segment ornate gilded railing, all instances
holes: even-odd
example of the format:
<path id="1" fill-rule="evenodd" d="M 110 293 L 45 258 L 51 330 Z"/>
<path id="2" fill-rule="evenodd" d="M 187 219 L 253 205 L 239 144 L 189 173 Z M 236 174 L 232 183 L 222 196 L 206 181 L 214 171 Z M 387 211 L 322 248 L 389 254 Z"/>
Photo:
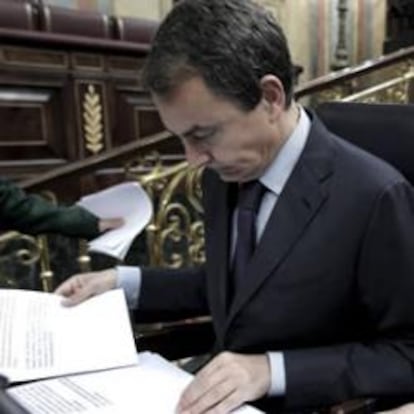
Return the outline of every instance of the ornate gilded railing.
<path id="1" fill-rule="evenodd" d="M 402 104 L 410 102 L 410 89 L 412 86 L 412 81 L 414 78 L 414 66 L 411 66 L 407 71 L 400 76 L 377 84 L 364 90 L 342 98 L 341 101 L 346 102 L 382 103 L 397 103 Z"/>
<path id="2" fill-rule="evenodd" d="M 140 173 L 133 173 L 130 169 L 128 175 L 138 180 L 148 193 L 154 204 L 154 214 L 145 231 L 148 261 L 151 266 L 161 266 L 175 268 L 200 264 L 204 261 L 204 228 L 202 220 L 203 210 L 201 204 L 201 193 L 200 178 L 202 170 L 189 168 L 187 162 L 180 162 L 172 166 L 167 166 L 163 163 L 161 157 L 152 157 L 153 165 L 148 172 Z"/>
<path id="3" fill-rule="evenodd" d="M 145 263 L 171 267 L 197 264 L 204 260 L 203 245 L 203 233 L 199 178 L 201 171 L 191 170 L 182 162 L 183 157 L 173 157 L 163 154 L 154 158 L 154 150 L 162 147 L 163 142 L 171 146 L 171 136 L 167 133 L 161 133 L 92 157 L 54 170 L 27 181 L 23 187 L 29 191 L 34 189 L 38 192 L 50 184 L 58 188 L 66 185 L 56 186 L 56 182 L 66 183 L 69 176 L 80 179 L 100 168 L 105 168 L 114 164 L 119 171 L 120 177 L 139 180 L 153 199 L 155 206 L 155 214 L 141 238 L 146 241 L 144 249 L 140 243 L 138 248 L 144 251 L 132 251 L 132 259 L 129 263 L 140 263 L 140 259 L 145 256 Z M 35 237 L 19 235 L 23 239 L 28 238 L 38 253 L 32 258 L 30 271 L 25 269 L 16 271 L 16 263 L 11 271 L 1 272 L 0 286 L 33 288 L 33 283 L 24 285 L 18 282 L 22 274 L 31 273 L 36 274 L 38 288 L 49 291 L 64 278 L 75 272 L 93 270 L 115 264 L 109 257 L 90 257 L 85 240 L 73 241 L 61 236 L 43 236 Z M 128 167 L 137 156 L 141 154 L 139 173 Z M 16 256 L 8 255 L 4 262 L 16 262 Z M 46 196 L 55 203 L 53 195 L 49 192 Z M 5 242 L 10 243 L 11 236 L 7 236 Z M 67 261 L 62 264 L 62 255 Z"/>
<path id="4" fill-rule="evenodd" d="M 414 46 L 376 59 L 351 68 L 344 69 L 316 79 L 299 86 L 295 92 L 296 98 L 305 104 L 314 107 L 325 101 L 351 101 L 387 103 L 408 103 L 414 100 L 413 80 L 414 56 Z"/>
<path id="5" fill-rule="evenodd" d="M 21 288 L 39 288 L 48 292 L 53 289 L 53 278 L 54 274 L 52 270 L 51 263 L 48 236 L 43 234 L 36 237 L 15 231 L 9 231 L 0 235 L 0 287 Z M 57 201 L 52 192 L 43 192 L 42 196 L 55 205 Z M 30 278 L 31 273 L 35 276 Z"/>
<path id="6" fill-rule="evenodd" d="M 0 286 L 3 287 L 15 288 L 24 287 L 27 283 L 27 278 L 31 271 L 31 267 L 39 261 L 41 254 L 41 247 L 38 243 L 35 237 L 24 234 L 14 231 L 10 231 L 0 235 Z M 16 267 L 23 267 L 22 277 L 16 277 L 15 271 Z"/>

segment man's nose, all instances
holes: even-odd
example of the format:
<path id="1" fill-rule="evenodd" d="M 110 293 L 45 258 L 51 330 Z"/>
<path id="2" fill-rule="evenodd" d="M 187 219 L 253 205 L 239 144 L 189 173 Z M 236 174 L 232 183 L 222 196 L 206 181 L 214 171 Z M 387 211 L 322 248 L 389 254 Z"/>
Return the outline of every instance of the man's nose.
<path id="1" fill-rule="evenodd" d="M 185 142 L 184 143 L 185 155 L 188 162 L 191 167 L 199 167 L 203 166 L 208 163 L 208 162 L 210 158 L 208 152 L 196 145 L 192 145 L 191 143 Z"/>

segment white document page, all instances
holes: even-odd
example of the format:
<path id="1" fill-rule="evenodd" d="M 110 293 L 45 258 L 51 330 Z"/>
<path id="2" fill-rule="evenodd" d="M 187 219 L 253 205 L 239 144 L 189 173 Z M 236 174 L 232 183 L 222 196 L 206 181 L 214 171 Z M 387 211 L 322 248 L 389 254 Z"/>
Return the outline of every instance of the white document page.
<path id="1" fill-rule="evenodd" d="M 114 186 L 99 192 L 84 197 L 77 203 L 100 218 L 123 218 L 124 222 L 123 226 L 109 231 L 89 242 L 89 249 L 93 251 L 104 253 L 123 260 L 135 237 L 141 232 L 151 219 L 153 210 L 152 203 L 144 189 L 137 182 L 129 182 Z"/>
<path id="2" fill-rule="evenodd" d="M 136 366 L 95 373 L 48 380 L 20 386 L 9 389 L 8 393 L 33 414 L 48 414 L 52 413 L 67 414 L 74 414 L 78 413 L 87 414 L 97 413 L 114 414 L 134 414 L 139 413 L 174 414 L 180 395 L 193 377 L 156 354 L 144 353 L 140 355 L 140 364 Z M 261 412 L 251 407 L 246 406 L 233 412 L 241 414 L 253 414 Z"/>
<path id="3" fill-rule="evenodd" d="M 52 294 L 42 292 L 6 289 L 0 289 L 0 373 L 6 376 L 12 382 L 28 380 L 136 364 L 136 351 L 123 291 L 118 289 L 92 298 L 77 306 L 68 308 L 61 305 L 62 297 Z"/>

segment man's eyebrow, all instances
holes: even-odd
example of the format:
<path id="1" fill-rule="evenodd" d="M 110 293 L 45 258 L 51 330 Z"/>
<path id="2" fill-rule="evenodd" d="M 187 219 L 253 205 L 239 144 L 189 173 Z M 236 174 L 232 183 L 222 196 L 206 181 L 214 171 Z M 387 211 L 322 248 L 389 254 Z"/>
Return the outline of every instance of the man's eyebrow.
<path id="1" fill-rule="evenodd" d="M 176 135 L 178 135 L 185 138 L 188 138 L 192 136 L 201 131 L 209 130 L 210 129 L 214 127 L 212 126 L 202 126 L 196 125 L 185 131 L 184 132 L 179 134 L 175 133 L 172 131 L 168 130 L 171 134 Z"/>

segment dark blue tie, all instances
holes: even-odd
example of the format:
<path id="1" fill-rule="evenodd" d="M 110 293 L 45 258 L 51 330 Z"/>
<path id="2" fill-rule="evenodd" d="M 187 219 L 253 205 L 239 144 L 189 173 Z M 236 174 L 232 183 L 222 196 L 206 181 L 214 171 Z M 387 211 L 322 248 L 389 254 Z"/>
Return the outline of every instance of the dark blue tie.
<path id="1" fill-rule="evenodd" d="M 241 184 L 238 195 L 237 207 L 238 211 L 237 224 L 237 239 L 233 263 L 233 294 L 242 280 L 245 276 L 244 273 L 254 251 L 256 243 L 256 219 L 262 196 L 264 192 L 264 187 L 259 181 L 255 180 L 250 182 Z"/>

